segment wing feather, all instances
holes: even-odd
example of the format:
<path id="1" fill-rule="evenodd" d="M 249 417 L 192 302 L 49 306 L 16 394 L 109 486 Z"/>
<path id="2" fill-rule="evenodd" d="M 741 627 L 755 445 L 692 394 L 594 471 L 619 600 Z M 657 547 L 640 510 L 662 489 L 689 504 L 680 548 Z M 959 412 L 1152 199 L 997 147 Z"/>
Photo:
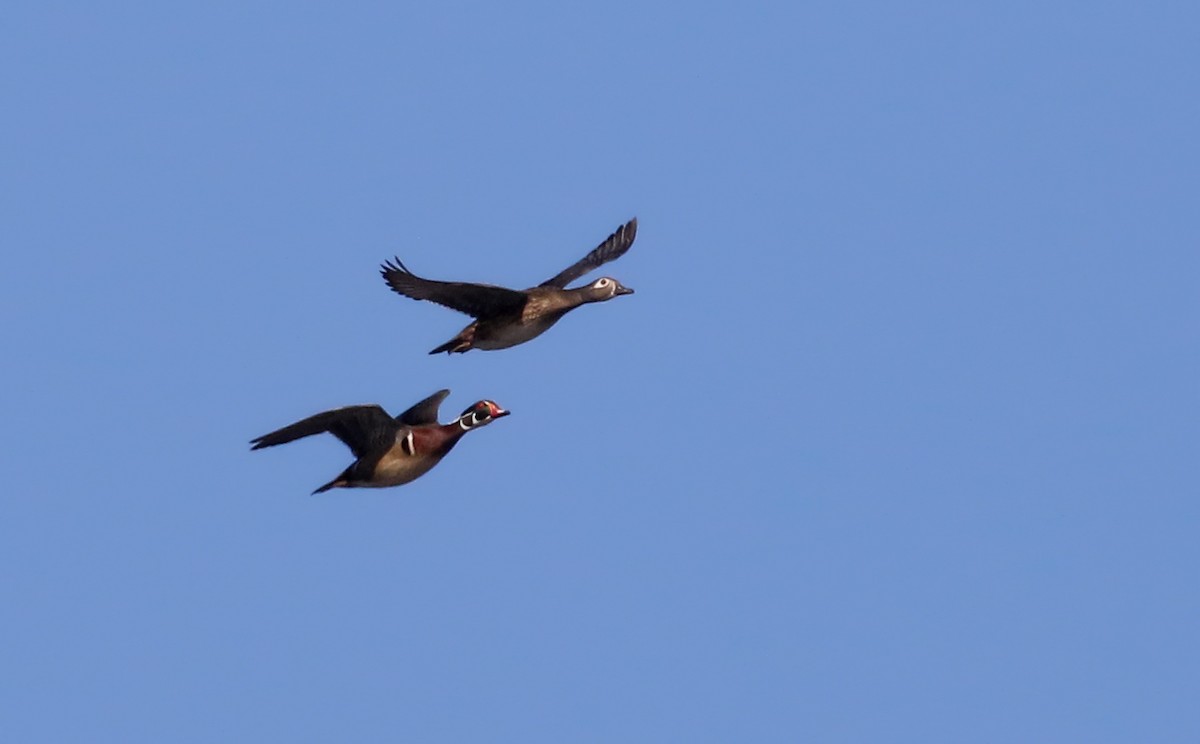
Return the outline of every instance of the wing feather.
<path id="1" fill-rule="evenodd" d="M 326 432 L 331 433 L 348 446 L 357 458 L 389 446 L 394 439 L 399 424 L 378 405 L 361 405 L 335 409 L 317 414 L 250 441 L 254 450 L 286 443 L 305 437 Z"/>
<path id="2" fill-rule="evenodd" d="M 446 282 L 426 279 L 413 274 L 397 257 L 381 266 L 380 273 L 391 289 L 399 294 L 413 299 L 430 301 L 477 318 L 520 312 L 527 298 L 526 293 L 497 286 L 457 282 Z"/>
<path id="3" fill-rule="evenodd" d="M 395 419 L 398 423 L 408 426 L 418 426 L 438 423 L 438 413 L 440 405 L 450 393 L 450 389 L 443 389 L 415 404 Z"/>
<path id="4" fill-rule="evenodd" d="M 636 236 L 637 222 L 636 217 L 620 227 L 597 247 L 580 260 L 554 277 L 538 286 L 564 288 L 567 284 L 608 262 L 615 260 L 629 250 Z"/>

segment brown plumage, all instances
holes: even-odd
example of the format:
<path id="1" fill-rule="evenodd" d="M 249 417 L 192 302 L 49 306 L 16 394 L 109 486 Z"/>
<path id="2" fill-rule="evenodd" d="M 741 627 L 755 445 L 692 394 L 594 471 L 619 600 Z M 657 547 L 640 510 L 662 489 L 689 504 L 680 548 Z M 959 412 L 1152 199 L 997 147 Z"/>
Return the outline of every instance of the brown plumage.
<path id="1" fill-rule="evenodd" d="M 356 460 L 337 477 L 315 490 L 314 495 L 334 488 L 395 486 L 410 482 L 432 469 L 457 443 L 466 433 L 510 414 L 492 401 L 482 400 L 467 409 L 453 422 L 443 425 L 437 422 L 438 409 L 450 390 L 440 390 L 394 418 L 378 405 L 349 406 L 320 413 L 250 441 L 254 450 L 279 445 L 319 433 L 330 432 L 350 448 Z"/>
<path id="2" fill-rule="evenodd" d="M 604 264 L 620 257 L 630 248 L 636 236 L 637 222 L 636 217 L 617 230 L 579 261 L 540 285 L 524 290 L 515 290 L 492 285 L 432 280 L 416 276 L 397 258 L 382 265 L 381 274 L 393 291 L 413 299 L 430 301 L 471 316 L 476 319 L 451 340 L 429 352 L 463 353 L 471 349 L 493 350 L 507 348 L 529 341 L 547 330 L 568 312 L 584 304 L 603 301 L 634 292 L 611 277 L 604 277 L 591 284 L 567 290 L 567 284 Z"/>

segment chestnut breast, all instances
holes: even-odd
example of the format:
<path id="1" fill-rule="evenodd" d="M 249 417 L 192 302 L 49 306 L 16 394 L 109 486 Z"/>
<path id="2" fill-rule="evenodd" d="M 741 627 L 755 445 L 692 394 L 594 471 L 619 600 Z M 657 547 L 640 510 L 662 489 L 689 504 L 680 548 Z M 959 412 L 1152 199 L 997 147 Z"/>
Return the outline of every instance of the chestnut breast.
<path id="1" fill-rule="evenodd" d="M 371 479 L 371 485 L 381 487 L 400 485 L 413 481 L 433 468 L 453 447 L 465 432 L 456 423 L 434 427 L 403 428 L 397 432 L 395 444 L 381 456 L 374 469 Z"/>

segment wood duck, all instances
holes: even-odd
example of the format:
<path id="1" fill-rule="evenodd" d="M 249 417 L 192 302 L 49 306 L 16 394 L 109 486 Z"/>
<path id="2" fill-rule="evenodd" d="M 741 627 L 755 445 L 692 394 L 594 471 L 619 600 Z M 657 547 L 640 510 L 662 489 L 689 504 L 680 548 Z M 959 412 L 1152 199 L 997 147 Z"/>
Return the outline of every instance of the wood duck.
<path id="1" fill-rule="evenodd" d="M 637 222 L 635 217 L 617 230 L 581 260 L 540 285 L 524 290 L 516 290 L 490 285 L 430 280 L 416 276 L 397 258 L 381 265 L 381 274 L 389 286 L 397 293 L 416 300 L 428 300 L 474 317 L 474 321 L 449 341 L 428 353 L 464 353 L 470 349 L 493 350 L 508 348 L 531 340 L 546 331 L 568 312 L 584 304 L 603 301 L 635 292 L 612 277 L 604 277 L 582 287 L 566 289 L 566 285 L 598 267 L 623 255 L 631 246 L 636 236 Z"/>
<path id="2" fill-rule="evenodd" d="M 357 459 L 336 478 L 316 489 L 313 494 L 321 493 L 333 488 L 386 487 L 405 484 L 428 472 L 448 453 L 467 432 L 484 426 L 510 413 L 489 400 L 481 400 L 467 409 L 453 423 L 439 424 L 437 419 L 439 406 L 450 391 L 443 389 L 416 404 L 394 419 L 379 405 L 363 405 L 344 407 L 317 414 L 251 441 L 252 450 L 283 444 L 301 438 L 325 432 L 331 433 L 348 446 Z"/>

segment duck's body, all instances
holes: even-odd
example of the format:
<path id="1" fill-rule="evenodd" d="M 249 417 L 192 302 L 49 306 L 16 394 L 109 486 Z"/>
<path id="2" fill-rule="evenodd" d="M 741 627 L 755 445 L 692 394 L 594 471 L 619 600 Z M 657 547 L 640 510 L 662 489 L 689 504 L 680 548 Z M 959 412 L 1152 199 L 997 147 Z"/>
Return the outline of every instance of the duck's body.
<path id="1" fill-rule="evenodd" d="M 611 277 L 604 277 L 589 285 L 567 290 L 567 284 L 603 264 L 618 258 L 628 250 L 636 237 L 637 222 L 636 218 L 621 227 L 580 261 L 538 286 L 523 290 L 516 290 L 490 285 L 430 280 L 415 276 L 398 258 L 381 266 L 381 273 L 388 285 L 398 293 L 414 299 L 431 301 L 472 316 L 476 319 L 452 339 L 429 353 L 463 353 L 471 349 L 498 350 L 524 343 L 544 333 L 570 311 L 585 304 L 606 301 L 616 296 L 634 293 Z"/>
<path id="2" fill-rule="evenodd" d="M 425 474 L 441 461 L 467 432 L 509 414 L 491 401 L 480 401 L 465 411 L 456 421 L 446 424 L 437 423 L 437 414 L 441 401 L 450 393 L 443 389 L 394 418 L 377 405 L 350 406 L 320 413 L 251 441 L 255 450 L 285 443 L 314 434 L 330 432 L 350 448 L 357 459 L 336 478 L 315 490 L 314 495 L 334 488 L 388 487 L 406 484 Z"/>
<path id="3" fill-rule="evenodd" d="M 477 320 L 466 327 L 450 341 L 434 349 L 429 353 L 452 352 L 463 353 L 469 349 L 494 350 L 509 348 L 531 340 L 545 332 L 572 310 L 590 301 L 582 290 L 560 290 L 552 288 L 537 287 L 525 290 L 526 299 L 519 312 L 514 312 L 496 315 Z"/>
<path id="4" fill-rule="evenodd" d="M 562 318 L 568 311 L 564 310 L 553 314 L 546 314 L 512 320 L 505 318 L 474 322 L 462 330 L 454 339 L 434 349 L 429 353 L 453 352 L 464 353 L 471 348 L 490 351 L 508 348 L 530 341 L 545 332 Z"/>

